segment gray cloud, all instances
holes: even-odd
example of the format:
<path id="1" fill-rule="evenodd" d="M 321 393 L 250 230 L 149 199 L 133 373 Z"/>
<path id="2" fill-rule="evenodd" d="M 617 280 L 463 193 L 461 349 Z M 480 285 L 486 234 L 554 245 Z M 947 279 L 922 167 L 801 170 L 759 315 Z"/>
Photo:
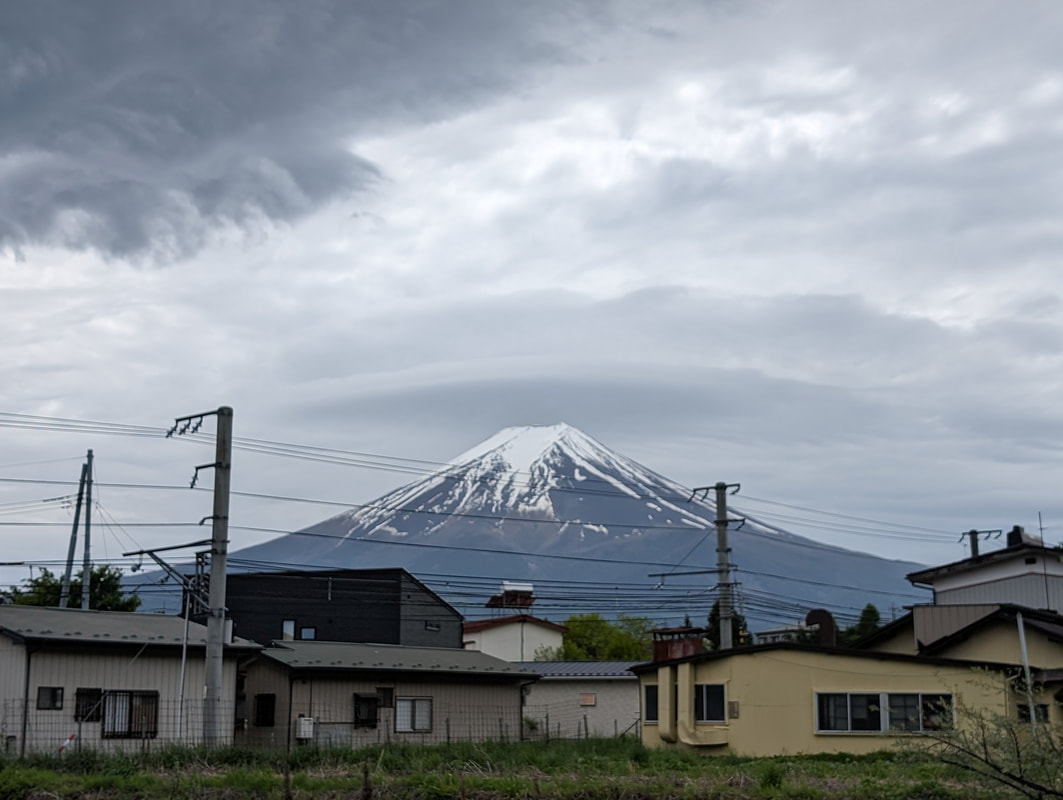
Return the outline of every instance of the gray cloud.
<path id="1" fill-rule="evenodd" d="M 0 70 L 7 78 L 0 96 L 0 150 L 5 154 L 0 193 L 0 244 L 15 247 L 37 243 L 92 249 L 114 256 L 143 256 L 166 261 L 196 253 L 219 228 L 241 229 L 296 220 L 331 201 L 346 198 L 380 178 L 379 170 L 350 150 L 353 134 L 386 131 L 398 121 L 423 123 L 451 116 L 513 87 L 524 66 L 557 58 L 553 49 L 536 30 L 551 17 L 492 6 L 463 7 L 431 2 L 413 10 L 387 3 L 184 3 L 173 6 L 111 1 L 90 7 L 58 1 L 0 11 Z M 491 66 L 505 52 L 506 69 Z"/>

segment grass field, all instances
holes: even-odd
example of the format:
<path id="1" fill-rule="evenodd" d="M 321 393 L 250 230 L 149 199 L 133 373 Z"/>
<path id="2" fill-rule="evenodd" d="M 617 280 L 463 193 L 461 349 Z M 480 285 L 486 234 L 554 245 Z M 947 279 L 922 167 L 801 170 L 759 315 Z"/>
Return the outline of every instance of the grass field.
<path id="1" fill-rule="evenodd" d="M 779 798 L 816 799 L 954 800 L 1003 798 L 1013 796 L 973 782 L 969 776 L 937 762 L 892 752 L 860 756 L 805 756 L 749 759 L 649 750 L 632 740 L 607 739 L 545 743 L 494 743 L 435 746 L 389 745 L 354 751 L 296 750 L 290 755 L 242 750 L 164 750 L 134 757 L 83 753 L 0 761 L 0 800 L 107 800 L 111 798 L 252 800 L 365 799 L 379 800 L 508 799 L 634 800 Z"/>

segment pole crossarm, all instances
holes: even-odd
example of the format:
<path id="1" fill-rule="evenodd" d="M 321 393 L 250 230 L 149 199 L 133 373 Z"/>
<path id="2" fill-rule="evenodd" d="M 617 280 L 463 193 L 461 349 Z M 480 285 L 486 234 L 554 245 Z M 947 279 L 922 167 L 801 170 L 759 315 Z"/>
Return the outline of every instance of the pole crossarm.
<path id="1" fill-rule="evenodd" d="M 219 414 L 220 409 L 199 413 L 176 418 L 174 424 L 165 434 L 166 438 L 171 438 L 175 435 L 194 434 L 198 432 L 206 417 Z"/>

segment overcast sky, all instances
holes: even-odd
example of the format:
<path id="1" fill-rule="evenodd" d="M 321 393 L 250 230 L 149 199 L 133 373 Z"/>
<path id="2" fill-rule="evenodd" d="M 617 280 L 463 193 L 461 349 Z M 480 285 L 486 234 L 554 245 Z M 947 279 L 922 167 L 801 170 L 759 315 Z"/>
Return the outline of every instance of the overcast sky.
<path id="1" fill-rule="evenodd" d="M 650 4 L 617 2 L 20 2 L 0 0 L 0 411 L 162 427 L 184 414 L 233 405 L 236 435 L 443 462 L 505 426 L 565 421 L 684 485 L 741 481 L 743 495 L 933 530 L 907 538 L 853 533 L 858 522 L 831 518 L 836 530 L 799 524 L 811 514 L 749 500 L 747 510 L 792 515 L 791 530 L 834 543 L 927 564 L 962 558 L 961 530 L 1044 526 L 1050 544 L 1063 540 L 1060 476 L 1063 323 L 1063 8 L 1057 2 L 805 3 L 759 1 Z M 172 441 L 0 428 L 0 477 L 75 480 L 88 447 L 102 482 L 184 484 L 211 449 Z M 362 503 L 406 481 L 408 474 L 236 454 L 234 489 Z M 122 525 L 195 521 L 210 512 L 208 494 L 102 489 L 99 502 Z M 334 514 L 338 508 L 236 498 L 232 523 L 291 531 Z M 1 526 L 3 560 L 58 558 L 66 552 L 65 529 Z M 198 530 L 125 528 L 100 532 L 100 555 L 200 538 Z M 69 487 L 0 483 L 0 504 L 58 496 Z M 24 512 L 0 505 L 1 521 L 67 521 L 70 509 Z M 233 548 L 263 540 L 266 533 L 234 533 Z"/>

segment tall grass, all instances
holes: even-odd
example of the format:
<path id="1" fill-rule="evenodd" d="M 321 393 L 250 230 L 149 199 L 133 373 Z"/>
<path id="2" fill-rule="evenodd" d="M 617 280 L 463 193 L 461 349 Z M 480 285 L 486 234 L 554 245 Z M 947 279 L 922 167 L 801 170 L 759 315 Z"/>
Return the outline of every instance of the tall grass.
<path id="1" fill-rule="evenodd" d="M 681 800 L 698 797 L 768 800 L 919 797 L 928 800 L 998 797 L 937 762 L 907 758 L 894 753 L 752 759 L 673 750 L 649 750 L 631 738 L 568 741 L 508 743 L 492 742 L 430 746 L 406 744 L 379 745 L 356 750 L 295 749 L 290 753 L 236 749 L 166 749 L 134 755 L 88 752 L 33 756 L 20 760 L 0 759 L 0 800 L 62 800 L 91 797 L 95 799 L 182 800 L 205 798 L 231 800 L 347 800 L 363 796 L 363 773 L 369 776 L 374 800 L 423 800 L 435 798 L 550 800 Z"/>

